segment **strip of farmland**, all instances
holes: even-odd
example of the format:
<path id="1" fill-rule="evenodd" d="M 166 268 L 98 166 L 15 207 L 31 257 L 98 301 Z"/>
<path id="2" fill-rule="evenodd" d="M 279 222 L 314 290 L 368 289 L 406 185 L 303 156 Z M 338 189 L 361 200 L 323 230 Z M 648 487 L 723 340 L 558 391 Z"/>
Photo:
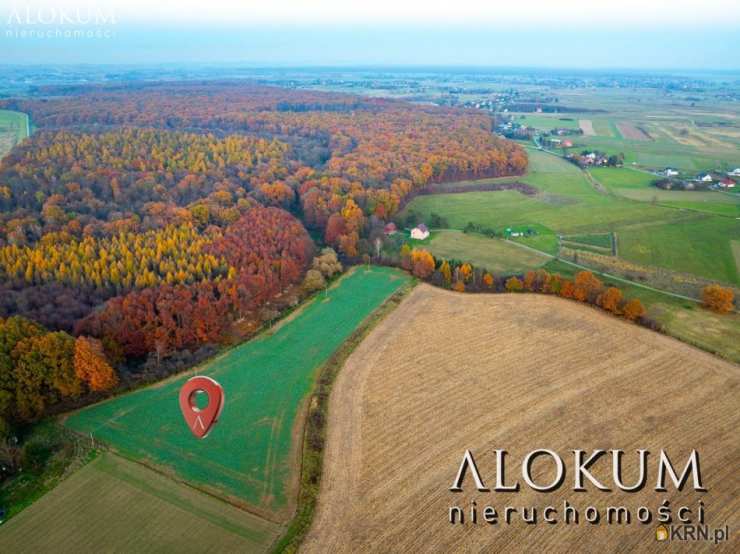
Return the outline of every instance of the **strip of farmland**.
<path id="1" fill-rule="evenodd" d="M 341 279 L 335 286 L 324 292 L 279 327 L 233 349 L 198 369 L 197 373 L 215 378 L 225 389 L 225 407 L 218 424 L 204 440 L 195 440 L 183 422 L 178 403 L 178 392 L 182 384 L 193 372 L 85 409 L 71 416 L 65 423 L 71 428 L 105 442 L 128 457 L 140 460 L 191 484 L 278 522 L 290 516 L 297 480 L 298 439 L 302 425 L 301 408 L 304 399 L 313 386 L 317 370 L 367 316 L 410 278 L 398 270 L 372 267 L 358 269 Z"/>

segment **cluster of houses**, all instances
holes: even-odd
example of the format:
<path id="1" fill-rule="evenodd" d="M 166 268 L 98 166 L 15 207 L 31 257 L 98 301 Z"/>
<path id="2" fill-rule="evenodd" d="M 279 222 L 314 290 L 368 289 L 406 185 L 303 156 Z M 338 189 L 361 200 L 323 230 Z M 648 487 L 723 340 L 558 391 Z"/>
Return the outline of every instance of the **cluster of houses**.
<path id="1" fill-rule="evenodd" d="M 509 139 L 530 140 L 536 133 L 536 129 L 515 122 L 510 120 L 501 123 L 496 126 L 496 131 L 502 136 Z"/>
<path id="2" fill-rule="evenodd" d="M 657 173 L 661 176 L 666 178 L 655 183 L 657 187 L 668 189 L 691 190 L 705 190 L 709 189 L 724 190 L 736 188 L 737 182 L 740 178 L 740 168 L 736 168 L 723 175 L 717 173 L 709 172 L 700 174 L 691 179 L 679 179 L 680 172 L 674 168 L 668 167 Z"/>
<path id="3" fill-rule="evenodd" d="M 597 151 L 584 151 L 579 154 L 573 153 L 567 155 L 566 158 L 573 163 L 582 167 L 622 167 L 624 158 L 623 154 L 615 155 L 611 155 Z"/>

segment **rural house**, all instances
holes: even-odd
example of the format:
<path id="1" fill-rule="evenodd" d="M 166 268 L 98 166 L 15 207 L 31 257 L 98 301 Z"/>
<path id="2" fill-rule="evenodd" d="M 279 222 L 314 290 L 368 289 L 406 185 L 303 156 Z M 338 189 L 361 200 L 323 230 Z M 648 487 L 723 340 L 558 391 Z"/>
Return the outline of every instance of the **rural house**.
<path id="1" fill-rule="evenodd" d="M 724 177 L 719 183 L 720 188 L 734 188 L 735 186 L 735 181 L 734 181 L 728 177 Z"/>
<path id="2" fill-rule="evenodd" d="M 669 177 L 674 177 L 679 175 L 679 171 L 673 168 L 667 167 L 662 173 L 664 176 Z"/>
<path id="3" fill-rule="evenodd" d="M 387 237 L 388 236 L 395 234 L 397 232 L 397 228 L 395 224 L 396 223 L 390 222 L 385 225 L 384 229 L 384 233 Z"/>
<path id="4" fill-rule="evenodd" d="M 708 174 L 700 175 L 697 179 L 697 180 L 703 182 L 708 183 L 713 181 L 713 178 L 711 174 L 707 173 Z"/>
<path id="5" fill-rule="evenodd" d="M 410 235 L 412 239 L 423 240 L 429 237 L 430 232 L 429 231 L 425 224 L 422 223 L 412 229 Z"/>

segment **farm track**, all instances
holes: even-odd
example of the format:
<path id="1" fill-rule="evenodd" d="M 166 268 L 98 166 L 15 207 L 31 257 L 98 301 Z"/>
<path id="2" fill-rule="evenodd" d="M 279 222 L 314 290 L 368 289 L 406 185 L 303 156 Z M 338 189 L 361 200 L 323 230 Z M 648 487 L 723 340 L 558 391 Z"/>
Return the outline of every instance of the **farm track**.
<path id="1" fill-rule="evenodd" d="M 562 262 L 575 267 L 592 272 L 597 275 L 603 276 L 620 282 L 645 289 L 654 292 L 697 303 L 702 302 L 699 299 L 655 288 L 608 273 L 596 270 L 590 267 L 538 250 L 523 244 L 512 241 L 508 241 L 520 247 L 549 256 L 552 259 L 556 259 Z"/>
<path id="2" fill-rule="evenodd" d="M 591 504 L 603 511 L 607 505 L 648 506 L 654 511 L 665 497 L 675 506 L 704 502 L 711 525 L 737 527 L 740 504 L 740 482 L 735 463 L 740 453 L 736 430 L 740 424 L 740 368 L 683 344 L 576 303 L 538 295 L 460 295 L 422 284 L 366 338 L 346 363 L 338 377 L 331 396 L 322 488 L 313 527 L 303 546 L 303 552 L 338 552 L 619 551 L 658 551 L 654 524 L 608 525 L 525 525 L 517 514 L 511 524 L 449 525 L 449 506 L 469 507 L 474 498 L 480 509 L 489 504 L 501 512 L 504 506 L 562 506 L 564 499 L 581 509 Z M 465 449 L 472 448 L 484 477 L 493 478 L 493 448 L 506 448 L 512 457 L 510 475 L 513 480 L 522 455 L 535 448 L 551 448 L 566 456 L 570 449 L 622 448 L 628 458 L 637 448 L 662 449 L 683 460 L 692 447 L 699 450 L 708 493 L 645 490 L 635 493 L 572 492 L 572 474 L 555 493 L 535 493 L 526 487 L 517 493 L 476 493 L 468 479 L 461 494 L 448 491 Z M 594 476 L 607 482 L 611 464 L 604 459 L 593 466 Z M 550 474 L 536 466 L 537 477 L 544 482 Z M 719 550 L 731 551 L 738 545 L 736 540 Z M 709 543 L 696 544 L 699 550 L 713 548 Z M 625 472 L 631 478 L 635 473 L 633 466 Z"/>

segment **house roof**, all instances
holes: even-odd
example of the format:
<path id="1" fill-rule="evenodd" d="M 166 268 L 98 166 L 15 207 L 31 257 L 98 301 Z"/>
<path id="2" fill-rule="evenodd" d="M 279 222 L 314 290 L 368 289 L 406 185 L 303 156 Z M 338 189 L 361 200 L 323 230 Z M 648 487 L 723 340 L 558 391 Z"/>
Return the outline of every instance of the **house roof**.
<path id="1" fill-rule="evenodd" d="M 428 232 L 428 230 L 427 226 L 423 223 L 421 223 L 415 228 L 423 232 Z"/>
<path id="2" fill-rule="evenodd" d="M 385 230 L 396 230 L 396 226 L 395 223 L 391 222 L 390 222 L 385 225 Z"/>
<path id="3" fill-rule="evenodd" d="M 727 177 L 721 180 L 720 183 L 725 185 L 734 184 L 736 183 L 731 179 Z"/>

